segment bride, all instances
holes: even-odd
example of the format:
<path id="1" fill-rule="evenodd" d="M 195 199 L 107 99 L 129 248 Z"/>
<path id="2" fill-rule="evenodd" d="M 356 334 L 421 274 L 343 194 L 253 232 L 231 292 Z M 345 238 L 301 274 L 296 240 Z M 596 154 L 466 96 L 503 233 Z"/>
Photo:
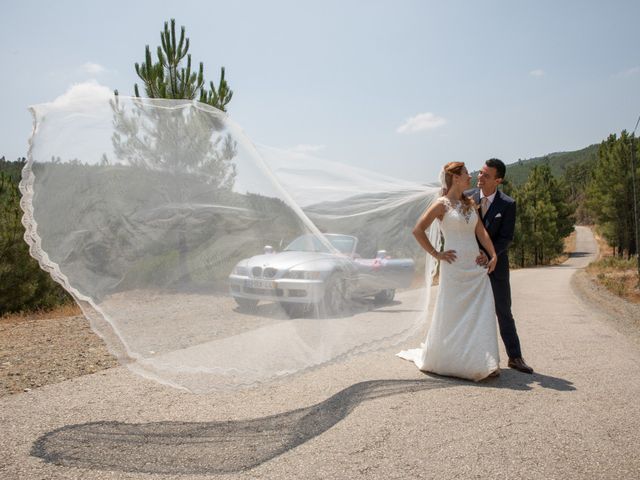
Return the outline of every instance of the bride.
<path id="1" fill-rule="evenodd" d="M 475 203 L 462 193 L 470 186 L 471 178 L 463 162 L 450 162 L 443 167 L 445 194 L 432 203 L 416 224 L 413 233 L 420 245 L 440 263 L 440 273 L 439 288 L 431 324 L 427 337 L 421 348 L 403 351 L 397 354 L 401 358 L 413 361 L 420 370 L 442 375 L 459 377 L 476 381 L 499 374 L 499 358 L 494 300 L 488 275 L 496 266 L 497 258 L 493 244 L 483 225 Z M 435 220 L 439 220 L 444 239 L 445 251 L 437 251 L 424 233 Z M 476 236 L 491 257 L 485 268 L 475 263 L 479 250 Z"/>

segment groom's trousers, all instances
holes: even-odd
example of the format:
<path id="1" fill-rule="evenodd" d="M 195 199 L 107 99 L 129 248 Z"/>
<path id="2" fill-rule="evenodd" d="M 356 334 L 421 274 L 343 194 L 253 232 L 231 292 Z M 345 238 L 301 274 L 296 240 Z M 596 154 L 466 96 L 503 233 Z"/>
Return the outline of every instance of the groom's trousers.
<path id="1" fill-rule="evenodd" d="M 493 275 L 489 275 L 492 286 L 499 328 L 501 336 L 505 345 L 505 348 L 509 358 L 518 358 L 522 357 L 521 349 L 514 319 L 511 310 L 511 294 L 509 277 L 503 278 L 497 278 Z"/>

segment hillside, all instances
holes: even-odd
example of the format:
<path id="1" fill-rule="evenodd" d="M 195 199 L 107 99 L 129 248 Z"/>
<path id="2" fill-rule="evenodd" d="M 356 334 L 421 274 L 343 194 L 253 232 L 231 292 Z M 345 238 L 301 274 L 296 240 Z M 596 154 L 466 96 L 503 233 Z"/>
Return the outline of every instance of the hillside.
<path id="1" fill-rule="evenodd" d="M 525 160 L 520 160 L 507 166 L 508 178 L 513 184 L 518 185 L 525 182 L 531 169 L 536 165 L 548 162 L 551 168 L 552 172 L 555 176 L 562 176 L 567 168 L 572 165 L 579 164 L 595 160 L 598 152 L 599 144 L 593 144 L 583 149 L 570 152 L 562 152 L 552 153 L 541 157 L 537 157 Z"/>

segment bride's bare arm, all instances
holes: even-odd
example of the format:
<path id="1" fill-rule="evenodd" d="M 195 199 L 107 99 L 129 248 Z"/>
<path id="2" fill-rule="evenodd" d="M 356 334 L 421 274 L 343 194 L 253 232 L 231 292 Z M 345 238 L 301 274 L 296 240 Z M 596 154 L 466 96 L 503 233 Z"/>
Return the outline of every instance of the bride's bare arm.
<path id="1" fill-rule="evenodd" d="M 484 248 L 489 254 L 489 260 L 486 266 L 488 270 L 488 273 L 491 273 L 495 268 L 497 261 L 497 257 L 495 249 L 493 243 L 480 218 L 479 217 L 476 225 L 475 232 L 476 236 Z"/>
<path id="2" fill-rule="evenodd" d="M 414 236 L 422 248 L 437 259 L 446 261 L 450 263 L 456 260 L 456 255 L 454 250 L 449 250 L 442 252 L 437 252 L 436 250 L 429 240 L 425 232 L 436 218 L 442 218 L 446 210 L 445 205 L 440 201 L 435 201 L 422 215 L 416 224 L 412 232 Z"/>

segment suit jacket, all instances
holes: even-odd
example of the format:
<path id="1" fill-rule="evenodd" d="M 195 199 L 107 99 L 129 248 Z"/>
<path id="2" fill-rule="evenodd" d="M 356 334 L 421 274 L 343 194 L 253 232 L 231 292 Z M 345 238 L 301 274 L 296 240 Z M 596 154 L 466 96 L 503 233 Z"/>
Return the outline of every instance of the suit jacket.
<path id="1" fill-rule="evenodd" d="M 513 240 L 515 227 L 516 215 L 516 203 L 514 199 L 505 194 L 501 191 L 497 189 L 495 197 L 482 221 L 494 245 L 498 259 L 496 267 L 494 271 L 491 275 L 498 279 L 509 278 L 509 267 L 508 248 Z M 473 199 L 479 206 L 480 202 L 480 188 L 475 188 L 464 193 Z M 479 244 L 480 248 L 485 249 Z"/>

